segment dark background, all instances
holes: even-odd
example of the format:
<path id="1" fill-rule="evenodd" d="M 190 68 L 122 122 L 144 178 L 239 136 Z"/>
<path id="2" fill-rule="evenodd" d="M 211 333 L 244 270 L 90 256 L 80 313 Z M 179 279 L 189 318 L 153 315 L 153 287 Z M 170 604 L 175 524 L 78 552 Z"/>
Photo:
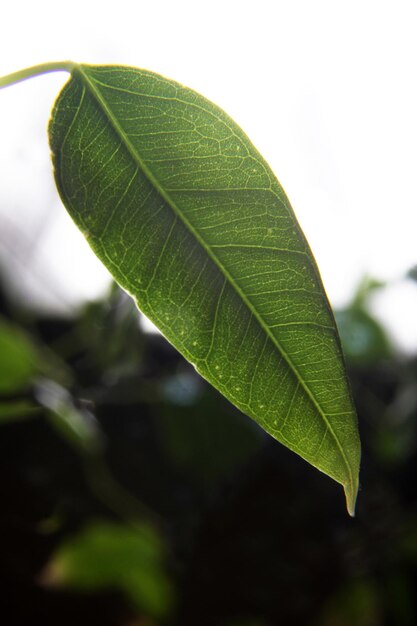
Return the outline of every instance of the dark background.
<path id="1" fill-rule="evenodd" d="M 351 305 L 337 314 L 357 409 L 363 448 L 361 482 L 356 519 L 347 516 L 341 487 L 277 443 L 206 384 L 160 335 L 143 333 L 134 304 L 115 286 L 106 300 L 89 305 L 69 320 L 32 312 L 13 301 L 4 288 L 0 286 L 0 614 L 5 625 L 150 626 L 267 626 L 284 625 L 347 626 L 416 625 L 417 525 L 416 493 L 417 359 L 395 351 L 384 330 L 368 312 L 368 302 L 374 290 L 385 287 L 368 280 L 361 285 Z"/>

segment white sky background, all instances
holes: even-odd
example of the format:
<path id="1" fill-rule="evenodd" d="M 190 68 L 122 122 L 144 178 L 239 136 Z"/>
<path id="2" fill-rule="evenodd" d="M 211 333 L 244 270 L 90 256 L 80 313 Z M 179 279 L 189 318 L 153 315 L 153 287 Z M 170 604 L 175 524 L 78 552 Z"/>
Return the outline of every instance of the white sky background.
<path id="1" fill-rule="evenodd" d="M 417 262 L 417 71 L 417 5 L 416 1 L 332 0 L 206 0 L 89 1 L 64 3 L 53 1 L 1 2 L 0 76 L 42 62 L 68 59 L 89 63 L 119 63 L 153 70 L 192 87 L 225 109 L 242 127 L 272 167 L 286 191 L 315 254 L 330 300 L 337 307 L 347 302 L 360 278 L 366 273 L 394 283 L 374 304 L 402 347 L 417 349 L 417 287 L 401 279 L 405 272 Z M 53 183 L 46 130 L 52 103 L 68 76 L 64 74 L 46 75 L 0 91 L 0 259 L 9 261 L 6 270 L 24 295 L 63 312 L 105 291 L 109 278 L 62 207 Z"/>

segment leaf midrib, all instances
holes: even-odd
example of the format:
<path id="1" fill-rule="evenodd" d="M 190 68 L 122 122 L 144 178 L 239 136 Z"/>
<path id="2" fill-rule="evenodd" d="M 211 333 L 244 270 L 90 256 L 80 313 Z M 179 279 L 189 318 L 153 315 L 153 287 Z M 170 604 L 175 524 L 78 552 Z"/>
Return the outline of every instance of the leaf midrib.
<path id="1" fill-rule="evenodd" d="M 336 444 L 348 472 L 350 487 L 354 486 L 352 469 L 341 444 L 327 417 L 296 367 L 276 337 L 248 298 L 241 289 L 234 278 L 224 266 L 195 228 L 188 220 L 166 190 L 161 185 L 158 180 L 141 157 L 102 96 L 99 89 L 95 85 L 95 81 L 89 78 L 82 65 L 76 65 L 72 71 L 72 75 L 78 72 L 83 82 L 89 89 L 138 166 L 142 171 L 168 205 L 181 220 L 222 273 L 258 322 L 263 330 L 278 350 L 302 387 L 307 396 L 321 417 Z"/>

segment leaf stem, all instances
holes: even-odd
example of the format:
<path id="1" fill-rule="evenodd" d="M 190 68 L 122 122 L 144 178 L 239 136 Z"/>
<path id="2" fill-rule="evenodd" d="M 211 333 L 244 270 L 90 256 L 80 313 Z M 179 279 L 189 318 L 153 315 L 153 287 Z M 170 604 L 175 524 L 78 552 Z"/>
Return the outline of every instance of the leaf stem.
<path id="1" fill-rule="evenodd" d="M 71 73 L 76 65 L 74 62 L 68 61 L 64 61 L 60 62 L 53 62 L 40 64 L 0 77 L 0 89 L 17 83 L 32 77 L 47 73 L 58 71 L 66 71 Z"/>

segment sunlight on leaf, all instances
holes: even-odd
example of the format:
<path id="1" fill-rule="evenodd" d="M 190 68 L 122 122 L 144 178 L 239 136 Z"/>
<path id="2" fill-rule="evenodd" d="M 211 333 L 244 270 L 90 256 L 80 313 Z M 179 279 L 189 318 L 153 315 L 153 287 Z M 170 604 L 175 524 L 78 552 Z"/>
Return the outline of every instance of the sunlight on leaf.
<path id="1" fill-rule="evenodd" d="M 344 486 L 349 511 L 352 515 L 357 492 L 360 450 L 355 413 L 348 387 L 338 334 L 315 261 L 284 193 L 272 171 L 238 126 L 220 109 L 196 93 L 162 77 L 146 71 L 122 67 L 96 67 L 80 65 L 73 68 L 72 75 L 55 104 L 50 125 L 50 139 L 58 189 L 71 216 L 120 285 L 132 295 L 143 312 L 200 373 L 240 409 L 255 419 L 267 432 Z"/>

